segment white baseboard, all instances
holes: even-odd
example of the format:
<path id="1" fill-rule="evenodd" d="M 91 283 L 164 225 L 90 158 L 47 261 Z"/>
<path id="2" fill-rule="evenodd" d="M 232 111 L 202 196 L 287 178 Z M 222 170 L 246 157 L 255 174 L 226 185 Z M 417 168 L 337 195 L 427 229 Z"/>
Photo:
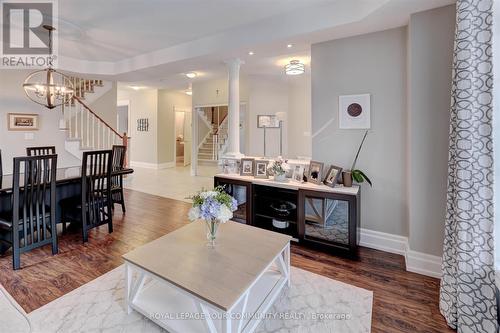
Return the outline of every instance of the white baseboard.
<path id="1" fill-rule="evenodd" d="M 412 251 L 408 246 L 406 253 L 405 260 L 406 258 L 406 270 L 408 271 L 438 278 L 441 278 L 442 274 L 441 267 L 442 262 L 442 258 L 437 256 L 427 254 L 420 252 Z"/>
<path id="2" fill-rule="evenodd" d="M 396 235 L 360 228 L 359 245 L 362 246 L 387 252 L 398 254 L 405 256 L 406 270 L 412 272 L 437 278 L 441 278 L 441 257 L 427 254 L 411 250 L 409 244 L 408 237 Z"/>
<path id="3" fill-rule="evenodd" d="M 167 163 L 162 163 L 157 165 L 157 168 L 160 169 L 172 168 L 175 167 L 176 163 L 174 162 L 165 162 Z"/>
<path id="4" fill-rule="evenodd" d="M 168 168 L 175 167 L 175 162 L 170 162 L 158 164 L 154 163 L 141 162 L 137 161 L 131 161 L 130 164 L 131 167 L 143 168 L 159 170 L 157 169 L 164 169 Z"/>
<path id="5" fill-rule="evenodd" d="M 360 234 L 359 245 L 362 246 L 387 252 L 394 253 L 402 255 L 406 255 L 406 249 L 408 245 L 408 238 L 403 236 L 395 235 L 371 230 L 367 229 L 360 228 Z"/>

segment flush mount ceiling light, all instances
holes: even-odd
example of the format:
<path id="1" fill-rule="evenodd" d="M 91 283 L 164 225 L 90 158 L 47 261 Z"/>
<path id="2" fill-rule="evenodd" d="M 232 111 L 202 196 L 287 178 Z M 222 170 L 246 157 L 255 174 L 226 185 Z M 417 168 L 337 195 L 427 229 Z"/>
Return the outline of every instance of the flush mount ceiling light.
<path id="1" fill-rule="evenodd" d="M 304 73 L 305 71 L 305 65 L 298 60 L 291 60 L 289 64 L 285 65 L 285 71 L 286 75 L 299 75 Z"/>
<path id="2" fill-rule="evenodd" d="M 198 75 L 194 72 L 190 72 L 185 74 L 187 78 L 188 77 L 190 79 L 192 79 L 196 77 Z"/>
<path id="3" fill-rule="evenodd" d="M 292 48 L 293 46 L 293 44 L 289 44 L 288 43 L 287 48 Z"/>
<path id="4" fill-rule="evenodd" d="M 255 52 L 251 51 L 247 53 L 252 56 L 253 55 L 255 54 L 253 53 Z"/>
<path id="5" fill-rule="evenodd" d="M 51 109 L 66 103 L 72 98 L 74 91 L 74 87 L 70 79 L 65 75 L 52 68 L 52 64 L 49 62 L 49 67 L 45 69 L 36 71 L 27 76 L 23 84 L 24 91 L 29 99 L 36 103 Z M 55 29 L 53 26 L 45 25 L 42 27 L 47 30 L 49 35 L 49 55 L 52 56 L 52 33 Z"/>

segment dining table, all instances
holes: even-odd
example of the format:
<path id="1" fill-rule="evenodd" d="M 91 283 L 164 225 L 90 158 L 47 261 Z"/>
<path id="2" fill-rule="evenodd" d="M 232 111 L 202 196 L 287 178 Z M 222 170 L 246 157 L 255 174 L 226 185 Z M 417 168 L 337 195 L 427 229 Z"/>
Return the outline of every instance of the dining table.
<path id="1" fill-rule="evenodd" d="M 56 171 L 56 223 L 61 223 L 61 207 L 60 202 L 65 199 L 76 196 L 81 195 L 81 166 L 70 167 L 58 168 Z M 13 174 L 8 174 L 0 177 L 0 214 L 12 210 L 12 200 L 13 178 Z M 112 176 L 128 175 L 133 173 L 135 170 L 125 167 L 123 168 L 114 168 L 111 173 Z M 20 185 L 22 188 L 23 184 L 24 176 L 21 175 L 20 180 Z M 2 236 L 0 233 L 0 239 Z"/>

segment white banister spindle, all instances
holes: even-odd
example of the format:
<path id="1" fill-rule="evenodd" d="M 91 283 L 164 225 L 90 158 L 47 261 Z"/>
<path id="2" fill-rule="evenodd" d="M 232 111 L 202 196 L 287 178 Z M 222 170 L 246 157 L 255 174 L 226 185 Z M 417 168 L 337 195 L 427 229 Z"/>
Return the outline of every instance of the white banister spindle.
<path id="1" fill-rule="evenodd" d="M 81 106 L 80 119 L 80 135 L 79 139 L 84 139 L 84 111 L 87 111 L 82 107 Z"/>
<path id="2" fill-rule="evenodd" d="M 101 148 L 104 149 L 105 147 L 105 139 L 106 141 L 105 133 L 105 129 L 106 129 L 104 125 L 104 124 L 101 123 L 102 136 L 103 140 L 102 139 L 102 144 Z"/>
<path id="3" fill-rule="evenodd" d="M 75 138 L 78 138 L 78 113 L 81 107 L 81 105 L 78 105 L 75 110 Z"/>
<path id="4" fill-rule="evenodd" d="M 68 127 L 69 137 L 71 138 L 73 137 L 72 128 L 72 109 L 71 102 L 68 106 L 67 110 L 68 122 Z"/>
<path id="5" fill-rule="evenodd" d="M 90 112 L 87 111 L 86 113 L 87 117 L 86 122 L 86 128 L 87 142 L 86 147 L 89 147 L 90 145 Z"/>
<path id="6" fill-rule="evenodd" d="M 95 117 L 92 113 L 92 147 L 94 150 L 95 146 L 95 125 L 96 127 L 95 121 Z"/>

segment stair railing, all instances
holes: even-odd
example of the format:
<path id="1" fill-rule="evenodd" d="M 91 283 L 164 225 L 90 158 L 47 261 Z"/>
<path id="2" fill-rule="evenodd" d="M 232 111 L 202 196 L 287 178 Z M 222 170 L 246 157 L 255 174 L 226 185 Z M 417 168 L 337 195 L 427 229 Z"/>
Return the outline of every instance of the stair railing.
<path id="1" fill-rule="evenodd" d="M 73 100 L 65 110 L 65 116 L 69 132 L 70 139 L 77 139 L 81 141 L 81 146 L 92 149 L 111 149 L 112 145 L 119 144 L 123 145 L 127 148 L 126 151 L 125 165 L 129 165 L 129 149 L 130 137 L 127 136 L 127 133 L 120 134 L 111 126 L 97 114 L 93 111 L 77 96 L 72 96 Z"/>
<path id="2" fill-rule="evenodd" d="M 218 160 L 218 149 L 219 151 L 218 143 L 219 141 L 218 134 L 214 134 L 213 136 L 212 145 L 212 159 L 214 160 Z"/>

